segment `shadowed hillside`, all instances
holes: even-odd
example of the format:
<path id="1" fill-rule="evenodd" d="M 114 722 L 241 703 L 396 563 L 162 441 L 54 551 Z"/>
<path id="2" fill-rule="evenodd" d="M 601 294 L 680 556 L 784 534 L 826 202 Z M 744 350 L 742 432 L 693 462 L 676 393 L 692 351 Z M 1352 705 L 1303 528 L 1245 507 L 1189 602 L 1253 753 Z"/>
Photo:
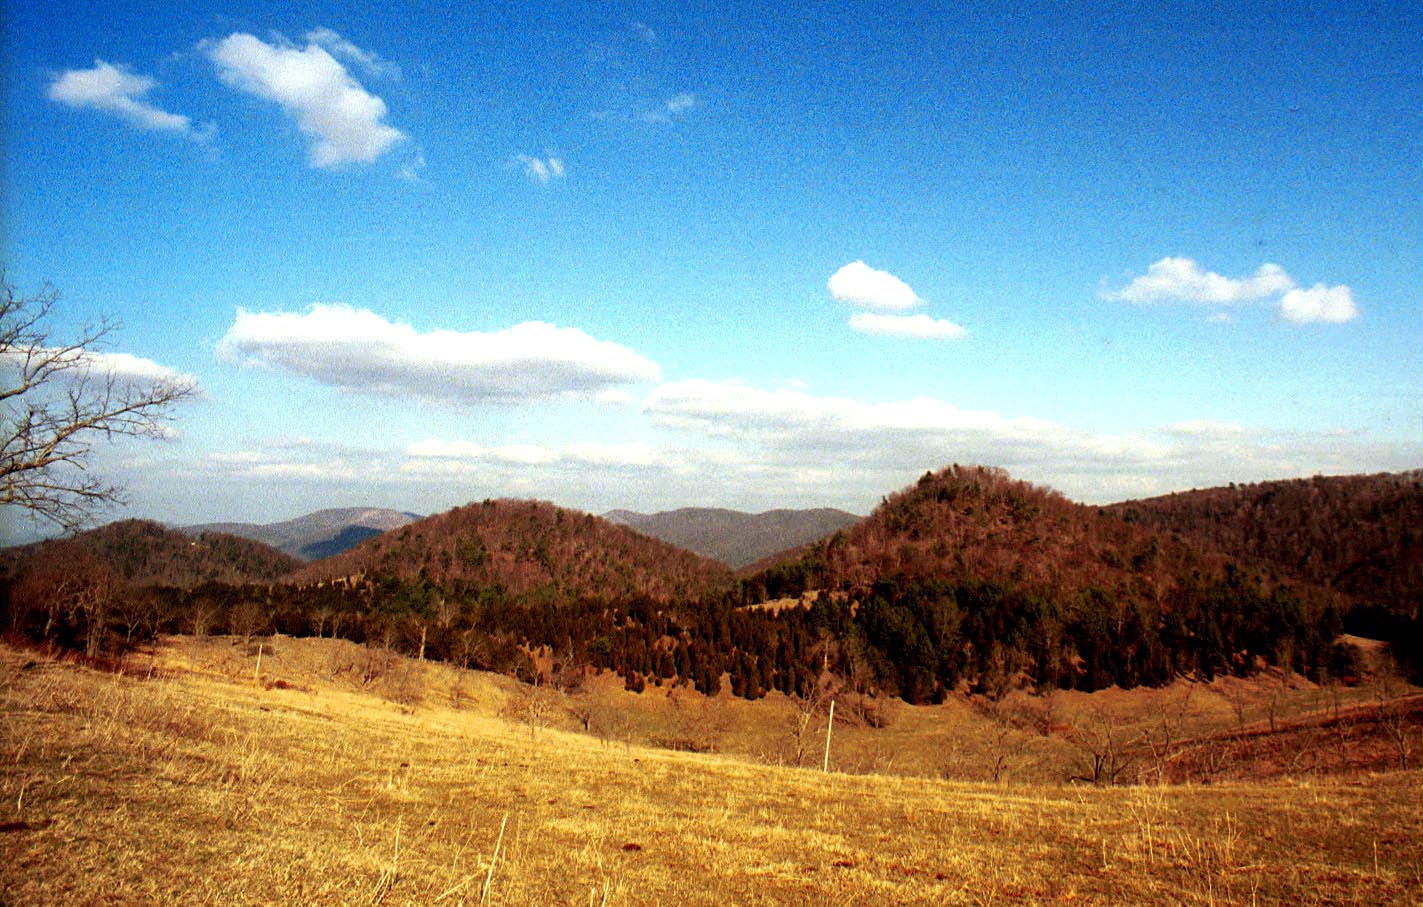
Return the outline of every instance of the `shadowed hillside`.
<path id="1" fill-rule="evenodd" d="M 307 566 L 293 575 L 298 583 L 361 575 L 374 580 L 396 580 L 407 583 L 427 583 L 453 593 L 477 589 L 497 589 L 507 595 L 553 601 L 592 598 L 611 600 L 646 598 L 663 601 L 697 596 L 730 581 L 730 571 L 724 566 L 593 515 L 567 510 L 541 501 L 487 500 L 428 518 L 368 540 L 345 553 Z"/>
<path id="2" fill-rule="evenodd" d="M 739 569 L 773 555 L 814 542 L 857 521 L 859 517 L 844 511 L 828 508 L 805 510 L 773 510 L 757 514 L 714 508 L 684 508 L 678 510 L 647 514 L 621 510 L 604 514 L 606 518 L 677 546 Z"/>
<path id="3" fill-rule="evenodd" d="M 1123 503 L 1106 508 L 1131 524 L 1203 539 L 1221 549 L 1273 563 L 1306 580 L 1351 594 L 1358 602 L 1416 618 L 1423 606 L 1423 470 L 1403 473 L 1310 478 L 1212 488 Z"/>

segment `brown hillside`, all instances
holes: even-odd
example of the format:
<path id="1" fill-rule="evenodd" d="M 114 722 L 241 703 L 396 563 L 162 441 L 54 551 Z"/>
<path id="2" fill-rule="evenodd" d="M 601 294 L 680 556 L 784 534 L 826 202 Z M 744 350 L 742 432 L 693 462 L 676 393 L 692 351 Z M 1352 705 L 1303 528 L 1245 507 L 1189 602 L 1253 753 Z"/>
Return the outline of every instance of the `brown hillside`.
<path id="1" fill-rule="evenodd" d="M 1012 479 L 999 468 L 954 466 L 926 475 L 914 485 L 887 497 L 869 517 L 812 548 L 799 560 L 816 586 L 845 589 L 866 588 L 882 578 L 984 580 L 1058 592 L 1091 587 L 1159 601 L 1186 576 L 1220 574 L 1224 559 L 1147 528 L 1126 523 L 1095 508 L 1071 502 L 1058 493 Z"/>
<path id="2" fill-rule="evenodd" d="M 1108 511 L 1138 526 L 1183 533 L 1240 556 L 1271 562 L 1310 582 L 1344 591 L 1362 602 L 1378 604 L 1405 615 L 1416 616 L 1423 607 L 1423 469 L 1404 473 L 1312 478 L 1213 488 L 1112 505 Z"/>
<path id="3" fill-rule="evenodd" d="M 260 543 L 224 533 L 209 532 L 193 537 L 147 520 L 124 520 L 66 538 L 38 543 L 6 552 L 9 567 L 21 573 L 27 565 L 46 563 L 92 564 L 107 569 L 134 586 L 164 586 L 188 588 L 208 582 L 235 584 L 274 581 L 300 565 L 300 561 Z"/>
<path id="4" fill-rule="evenodd" d="M 662 601 L 696 596 L 731 580 L 727 567 L 590 514 L 567 510 L 542 501 L 488 500 L 432 516 L 364 542 L 346 553 L 308 565 L 293 576 L 299 581 L 318 581 L 354 575 L 430 583 L 446 589 L 496 587 L 513 596 L 539 595 L 560 601 L 583 597 L 624 600 L 641 596 Z"/>

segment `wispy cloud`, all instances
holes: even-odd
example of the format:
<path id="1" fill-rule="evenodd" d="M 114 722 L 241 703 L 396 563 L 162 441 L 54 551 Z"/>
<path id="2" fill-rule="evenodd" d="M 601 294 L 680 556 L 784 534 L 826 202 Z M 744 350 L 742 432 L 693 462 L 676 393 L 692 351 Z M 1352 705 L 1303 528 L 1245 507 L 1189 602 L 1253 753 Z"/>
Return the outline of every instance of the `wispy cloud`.
<path id="1" fill-rule="evenodd" d="M 398 178 L 411 183 L 419 183 L 424 182 L 421 174 L 427 164 L 423 153 L 416 153 L 413 157 L 404 162 L 397 172 Z"/>
<path id="2" fill-rule="evenodd" d="M 489 446 L 470 441 L 451 441 L 429 439 L 406 446 L 405 455 L 417 461 L 436 460 L 453 461 L 467 465 L 490 463 L 504 465 L 532 465 L 577 464 L 603 466 L 647 467 L 656 464 L 662 458 L 653 446 L 641 443 L 572 443 L 556 447 L 541 445 L 503 445 Z M 425 464 L 416 464 L 410 468 L 424 468 Z"/>
<path id="3" fill-rule="evenodd" d="M 568 397 L 591 399 L 617 386 L 658 380 L 658 365 L 620 344 L 597 340 L 582 331 L 540 322 L 526 322 L 492 333 L 439 330 L 425 332 L 367 311 L 344 305 L 314 305 L 305 313 L 254 313 L 239 310 L 235 321 L 218 345 L 218 354 L 228 360 L 264 366 L 353 392 L 418 399 L 464 402 L 509 403 Z"/>
<path id="4" fill-rule="evenodd" d="M 968 336 L 965 328 L 951 321 L 933 318 L 925 314 L 905 315 L 870 313 L 863 312 L 852 315 L 849 322 L 851 329 L 867 334 L 922 339 L 933 339 L 956 340 Z"/>
<path id="5" fill-rule="evenodd" d="M 715 465 L 705 455 L 688 459 L 731 483 L 744 482 L 774 501 L 781 481 L 794 482 L 786 487 L 818 489 L 822 500 L 853 491 L 867 501 L 927 470 L 953 462 L 998 464 L 1021 478 L 1050 485 L 1077 499 L 1099 502 L 1190 487 L 1322 472 L 1358 472 L 1361 462 L 1378 469 L 1405 469 L 1423 449 L 1358 440 L 1345 446 L 1329 432 L 1287 432 L 1220 421 L 1199 420 L 1117 434 L 1084 430 L 1043 419 L 964 408 L 930 396 L 877 402 L 816 394 L 793 388 L 762 389 L 745 383 L 694 380 L 663 384 L 646 398 L 643 410 L 658 427 L 703 436 L 699 450 L 722 452 Z"/>
<path id="6" fill-rule="evenodd" d="M 698 106 L 698 97 L 692 93 L 678 93 L 657 108 L 643 112 L 642 118 L 645 122 L 654 123 L 666 123 Z"/>
<path id="7" fill-rule="evenodd" d="M 360 48 L 333 30 L 325 27 L 319 27 L 308 32 L 304 38 L 309 42 L 321 46 L 337 58 L 357 66 L 372 77 L 398 79 L 403 76 L 398 64 L 384 59 L 377 53 Z"/>
<path id="8" fill-rule="evenodd" d="M 559 157 L 553 155 L 543 159 L 525 155 L 517 155 L 513 160 L 523 168 L 524 172 L 529 178 L 546 185 L 553 180 L 564 178 L 566 173 L 564 161 Z"/>
<path id="9" fill-rule="evenodd" d="M 56 348 L 37 348 L 30 351 L 11 349 L 0 352 L 0 368 L 23 369 L 42 358 L 52 357 L 66 365 L 56 374 L 65 379 L 90 381 L 95 379 L 119 383 L 158 382 L 196 385 L 196 378 L 150 359 L 121 352 L 106 352 L 91 350 L 66 351 Z"/>
<path id="10" fill-rule="evenodd" d="M 49 99 L 77 109 L 91 109 L 113 114 L 141 129 L 174 132 L 201 139 L 207 133 L 194 131 L 189 117 L 165 111 L 145 100 L 145 96 L 158 84 L 155 79 L 133 73 L 125 67 L 97 59 L 92 69 L 68 70 L 55 77 L 46 92 Z"/>
<path id="11" fill-rule="evenodd" d="M 349 163 L 370 163 L 378 158 L 406 135 L 384 122 L 387 111 L 384 100 L 368 92 L 324 46 L 313 41 L 301 49 L 280 38 L 270 44 L 250 34 L 235 33 L 206 47 L 222 81 L 239 90 L 276 103 L 295 121 L 301 132 L 313 140 L 308 154 L 312 166 L 323 168 Z"/>
<path id="12" fill-rule="evenodd" d="M 1349 287 L 1318 284 L 1309 289 L 1300 288 L 1294 279 L 1278 264 L 1264 263 L 1249 277 L 1232 278 L 1204 270 L 1192 259 L 1181 257 L 1166 257 L 1152 264 L 1146 274 L 1135 277 L 1122 290 L 1102 292 L 1105 299 L 1141 304 L 1191 303 L 1227 306 L 1277 299 L 1280 318 L 1295 323 L 1320 322 L 1341 323 L 1353 320 L 1359 313 Z M 1226 313 L 1214 313 L 1212 321 L 1230 321 Z"/>

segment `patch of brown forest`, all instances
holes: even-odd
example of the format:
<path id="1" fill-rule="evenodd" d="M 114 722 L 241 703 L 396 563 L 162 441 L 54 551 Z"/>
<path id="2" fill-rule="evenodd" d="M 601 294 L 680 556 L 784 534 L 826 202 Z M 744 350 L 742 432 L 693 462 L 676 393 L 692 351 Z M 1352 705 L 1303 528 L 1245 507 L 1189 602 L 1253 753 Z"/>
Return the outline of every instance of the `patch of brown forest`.
<path id="1" fill-rule="evenodd" d="M 447 590 L 497 587 L 513 597 L 541 593 L 556 602 L 584 598 L 608 600 L 647 598 L 656 601 L 693 598 L 731 581 L 731 570 L 723 565 L 593 515 L 561 508 L 547 502 L 523 500 L 486 500 L 436 515 L 369 539 L 347 552 L 303 567 L 291 575 L 296 582 L 314 582 L 358 575 L 412 582 L 426 581 Z"/>
<path id="2" fill-rule="evenodd" d="M 1309 582 L 1346 592 L 1361 602 L 1377 603 L 1397 613 L 1416 614 L 1423 605 L 1423 469 L 1394 474 L 1356 475 L 1285 480 L 1197 490 L 1113 505 L 1105 510 L 1134 525 L 1202 540 L 1222 551 L 1272 563 Z"/>
<path id="3" fill-rule="evenodd" d="M 208 582 L 235 584 L 276 581 L 301 565 L 300 561 L 261 543 L 219 532 L 204 532 L 194 537 L 146 520 L 123 520 L 75 535 L 3 551 L 3 566 L 13 573 L 78 575 L 108 572 L 134 587 L 159 585 L 187 589 Z"/>

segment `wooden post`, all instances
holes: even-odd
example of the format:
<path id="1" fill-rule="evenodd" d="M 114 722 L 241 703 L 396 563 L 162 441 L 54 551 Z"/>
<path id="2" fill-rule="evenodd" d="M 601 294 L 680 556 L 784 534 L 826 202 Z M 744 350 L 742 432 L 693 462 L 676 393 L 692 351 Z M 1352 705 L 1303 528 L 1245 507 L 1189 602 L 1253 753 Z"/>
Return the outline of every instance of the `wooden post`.
<path id="1" fill-rule="evenodd" d="M 827 727 L 825 748 L 823 766 L 823 772 L 828 772 L 828 767 L 830 751 L 831 733 L 833 726 L 835 702 L 832 698 L 827 723 Z"/>
<path id="2" fill-rule="evenodd" d="M 263 653 L 264 648 L 264 644 L 259 643 L 259 651 L 255 669 L 254 672 L 254 682 L 258 685 L 260 685 L 260 672 Z"/>

